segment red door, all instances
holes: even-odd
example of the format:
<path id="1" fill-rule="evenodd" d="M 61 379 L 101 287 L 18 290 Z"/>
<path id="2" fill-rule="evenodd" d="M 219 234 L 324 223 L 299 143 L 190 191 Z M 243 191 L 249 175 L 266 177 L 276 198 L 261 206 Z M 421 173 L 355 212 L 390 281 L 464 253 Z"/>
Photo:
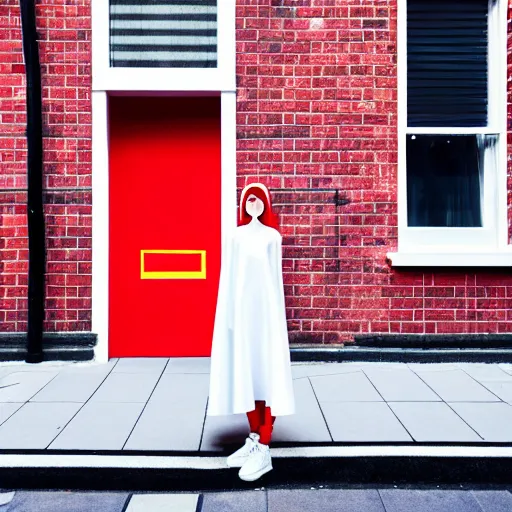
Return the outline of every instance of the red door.
<path id="1" fill-rule="evenodd" d="M 220 208 L 221 204 L 220 127 L 220 98 L 111 97 L 109 110 L 110 130 L 110 216 L 109 281 L 109 357 L 206 356 L 210 355 L 220 264 Z"/>

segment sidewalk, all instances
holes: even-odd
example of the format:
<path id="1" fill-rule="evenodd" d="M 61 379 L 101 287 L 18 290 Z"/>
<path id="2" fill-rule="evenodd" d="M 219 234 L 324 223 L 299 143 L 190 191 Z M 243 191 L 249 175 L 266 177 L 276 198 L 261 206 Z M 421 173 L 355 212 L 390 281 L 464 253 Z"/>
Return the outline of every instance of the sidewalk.
<path id="1" fill-rule="evenodd" d="M 104 512 L 154 512 L 159 511 L 192 512 L 274 512 L 291 511 L 298 512 L 311 511 L 334 512 L 401 512 L 412 510 L 419 512 L 504 512 L 512 510 L 512 495 L 508 490 L 448 489 L 441 490 L 368 488 L 350 489 L 322 489 L 262 489 L 258 491 L 193 493 L 148 493 L 110 492 L 17 492 L 10 507 L 0 509 L 4 512 L 81 512 L 93 510 Z"/>
<path id="2" fill-rule="evenodd" d="M 30 365 L 6 363 L 0 366 L 0 450 L 74 451 L 133 451 L 154 452 L 181 451 L 199 455 L 227 453 L 247 436 L 247 421 L 245 415 L 230 417 L 206 417 L 209 377 L 209 358 L 183 359 L 133 359 L 111 360 L 107 365 L 52 363 Z M 297 411 L 295 416 L 277 418 L 272 446 L 305 446 L 336 443 L 451 443 L 492 443 L 497 445 L 512 442 L 512 364 L 448 363 L 444 364 L 366 363 L 293 363 L 293 370 Z"/>

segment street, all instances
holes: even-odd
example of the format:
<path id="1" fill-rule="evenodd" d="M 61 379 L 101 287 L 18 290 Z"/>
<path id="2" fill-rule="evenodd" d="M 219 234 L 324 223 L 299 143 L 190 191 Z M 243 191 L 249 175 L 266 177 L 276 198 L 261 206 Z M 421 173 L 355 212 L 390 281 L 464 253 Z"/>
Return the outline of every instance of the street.
<path id="1" fill-rule="evenodd" d="M 330 488 L 319 486 L 314 488 L 256 488 L 243 492 L 190 493 L 179 493 L 79 492 L 52 492 L 48 491 L 26 492 L 15 492 L 11 502 L 0 507 L 0 512 L 86 512 L 90 511 L 113 512 L 165 512 L 236 512 L 307 512 L 320 510 L 324 512 L 474 512 L 512 512 L 512 494 L 509 489 L 488 487 L 468 488 L 461 486 L 448 488 L 408 486 L 398 488 L 394 486 L 374 488 L 370 487 Z M 8 496 L 5 492 L 0 498 Z"/>

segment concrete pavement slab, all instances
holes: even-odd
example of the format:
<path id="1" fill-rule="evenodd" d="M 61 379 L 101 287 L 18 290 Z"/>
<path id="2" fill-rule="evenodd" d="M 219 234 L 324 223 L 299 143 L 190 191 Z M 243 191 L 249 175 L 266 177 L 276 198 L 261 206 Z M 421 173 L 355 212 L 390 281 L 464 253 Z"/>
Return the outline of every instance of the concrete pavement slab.
<path id="1" fill-rule="evenodd" d="M 383 401 L 382 397 L 377 391 L 370 381 L 362 371 L 347 373 L 336 375 L 328 375 L 313 377 L 309 377 L 317 398 L 320 403 L 329 402 L 337 402 L 348 401 L 352 402 Z"/>
<path id="2" fill-rule="evenodd" d="M 510 375 L 512 375 L 512 363 L 499 363 L 498 365 L 500 369 L 501 369 Z"/>
<path id="3" fill-rule="evenodd" d="M 416 370 L 422 371 L 435 372 L 443 372 L 451 370 L 455 370 L 459 369 L 458 363 L 406 363 L 409 368 L 416 372 Z"/>
<path id="4" fill-rule="evenodd" d="M 169 360 L 169 363 L 165 369 L 165 373 L 210 373 L 210 357 L 185 357 L 183 358 L 173 358 Z"/>
<path id="5" fill-rule="evenodd" d="M 68 402 L 85 403 L 94 393 L 106 378 L 105 374 L 99 372 L 82 374 L 78 373 L 61 373 L 58 375 L 31 399 L 32 402 Z"/>
<path id="6" fill-rule="evenodd" d="M 131 497 L 126 512 L 196 512 L 196 510 L 199 494 L 175 493 L 177 494 L 135 494 Z"/>
<path id="7" fill-rule="evenodd" d="M 137 373 L 133 374 L 123 373 L 114 373 L 112 372 L 90 399 L 91 402 L 96 403 L 104 402 L 113 403 L 146 403 L 151 395 L 160 377 L 158 373 Z"/>
<path id="8" fill-rule="evenodd" d="M 512 405 L 512 381 L 507 380 L 505 381 L 481 381 L 481 384 L 494 394 L 500 399 Z"/>
<path id="9" fill-rule="evenodd" d="M 231 492 L 211 493 L 204 494 L 201 512 L 267 512 L 267 497 L 265 492 L 261 491 L 247 491 L 245 492 L 239 492 L 235 493 Z"/>
<path id="10" fill-rule="evenodd" d="M 122 358 L 115 366 L 113 369 L 113 373 L 162 373 L 168 363 L 169 359 L 167 358 Z"/>
<path id="11" fill-rule="evenodd" d="M 444 403 L 432 402 L 393 402 L 388 404 L 415 441 L 424 442 L 469 442 L 473 441 L 477 442 L 482 440 L 449 406 Z"/>
<path id="12" fill-rule="evenodd" d="M 411 370 L 407 367 L 403 368 L 384 369 L 382 368 L 368 368 L 364 369 L 365 374 L 386 401 L 441 401 L 441 398 Z"/>
<path id="13" fill-rule="evenodd" d="M 0 403 L 0 425 L 2 424 L 18 410 L 23 404 L 24 403 L 15 403 L 12 402 L 8 403 Z"/>
<path id="14" fill-rule="evenodd" d="M 458 367 L 479 382 L 486 381 L 508 381 L 512 382 L 512 375 L 509 374 L 498 365 L 496 364 L 470 363 L 458 363 Z"/>
<path id="15" fill-rule="evenodd" d="M 0 362 L 0 374 L 4 371 L 8 373 L 21 372 L 36 373 L 45 372 L 56 373 L 70 366 L 73 366 L 75 363 L 54 361 L 50 362 L 45 361 L 37 364 L 31 364 L 19 362 Z"/>
<path id="16" fill-rule="evenodd" d="M 203 451 L 222 451 L 226 445 L 238 445 L 242 446 L 249 433 L 248 417 L 244 414 L 238 414 L 227 416 L 206 416 L 200 449 Z"/>
<path id="17" fill-rule="evenodd" d="M 203 404 L 208 397 L 209 389 L 209 375 L 205 374 L 182 374 L 164 373 L 157 384 L 151 397 L 149 402 L 158 402 L 164 404 L 175 402 L 185 402 L 191 404 Z"/>
<path id="18" fill-rule="evenodd" d="M 274 490 L 272 489 L 268 491 L 268 512 L 309 512 L 313 511 L 332 512 L 386 512 L 377 490 L 327 490 L 323 489 L 317 490 L 303 490 L 299 489 L 289 490 Z"/>
<path id="19" fill-rule="evenodd" d="M 474 496 L 465 491 L 439 490 L 424 490 L 386 489 L 379 492 L 387 512 L 482 512 L 480 507 Z"/>
<path id="20" fill-rule="evenodd" d="M 69 403 L 27 403 L 22 407 L 5 422 L 0 427 L 0 448 L 5 449 L 46 449 L 49 445 L 75 415 L 81 407 L 81 404 Z"/>
<path id="21" fill-rule="evenodd" d="M 337 403 L 332 402 L 320 404 L 334 442 L 348 442 L 359 441 L 363 442 L 412 441 L 410 435 L 385 403 L 373 402 L 345 402 Z"/>
<path id="22" fill-rule="evenodd" d="M 423 381 L 429 386 L 446 402 L 466 402 L 470 401 L 477 402 L 485 402 L 500 401 L 497 397 L 463 371 L 459 369 L 442 371 L 430 371 L 417 369 L 416 372 Z"/>
<path id="23" fill-rule="evenodd" d="M 8 375 L 2 379 L 2 386 L 8 386 L 0 388 L 0 402 L 25 402 L 29 400 L 50 382 L 58 373 L 54 371 L 42 372 L 16 372 Z"/>
<path id="24" fill-rule="evenodd" d="M 508 512 L 512 511 L 512 493 L 509 491 L 496 491 L 476 490 L 470 491 L 480 506 L 483 512 Z"/>
<path id="25" fill-rule="evenodd" d="M 332 440 L 311 384 L 308 379 L 298 379 L 294 381 L 294 391 L 296 406 L 296 410 L 294 415 L 278 417 L 275 422 L 273 436 L 273 440 L 283 442 L 319 442 Z"/>
<path id="26" fill-rule="evenodd" d="M 357 362 L 362 368 L 383 369 L 402 369 L 407 368 L 407 363 L 397 362 L 375 362 L 369 361 L 367 362 Z"/>
<path id="27" fill-rule="evenodd" d="M 157 402 L 149 402 L 144 410 L 128 440 L 124 448 L 126 450 L 188 450 L 192 451 L 199 450 L 202 433 L 206 407 L 206 399 L 201 403 L 171 402 L 167 403 Z"/>
<path id="28" fill-rule="evenodd" d="M 128 497 L 128 493 L 72 492 L 26 492 L 18 491 L 8 509 L 9 512 L 79 512 L 96 511 L 101 512 L 122 512 Z"/>
<path id="29" fill-rule="evenodd" d="M 350 373 L 356 373 L 361 371 L 361 367 L 359 364 L 347 362 L 348 363 L 292 363 L 292 375 L 294 379 L 308 377 L 327 375 L 336 375 Z"/>
<path id="30" fill-rule="evenodd" d="M 467 422 L 485 441 L 492 442 L 512 442 L 512 405 L 500 402 L 496 403 L 465 403 L 458 402 L 449 404 L 463 420 Z"/>
<path id="31" fill-rule="evenodd" d="M 144 407 L 144 403 L 96 403 L 88 402 L 79 412 L 49 447 L 51 449 L 101 450 L 121 450 L 126 442 Z"/>
<path id="32" fill-rule="evenodd" d="M 82 362 L 69 364 L 63 367 L 60 371 L 60 373 L 75 373 L 79 374 L 94 373 L 101 373 L 106 374 L 110 373 L 117 364 L 119 360 L 117 359 L 110 359 L 107 363 L 89 362 Z"/>

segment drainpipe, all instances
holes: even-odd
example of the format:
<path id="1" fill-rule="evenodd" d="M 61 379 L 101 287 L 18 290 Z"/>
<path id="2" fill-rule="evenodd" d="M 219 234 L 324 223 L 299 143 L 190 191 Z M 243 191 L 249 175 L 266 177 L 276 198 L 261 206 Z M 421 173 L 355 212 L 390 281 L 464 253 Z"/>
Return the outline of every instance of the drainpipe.
<path id="1" fill-rule="evenodd" d="M 26 363 L 37 363 L 43 360 L 42 344 L 44 312 L 45 278 L 46 259 L 45 254 L 45 229 L 43 207 L 43 145 L 41 76 L 36 27 L 35 0 L 20 0 L 23 48 L 25 62 L 26 78 L 27 130 L 26 129 L 28 155 L 27 160 L 27 211 L 29 254 L 28 289 L 28 326 Z"/>

